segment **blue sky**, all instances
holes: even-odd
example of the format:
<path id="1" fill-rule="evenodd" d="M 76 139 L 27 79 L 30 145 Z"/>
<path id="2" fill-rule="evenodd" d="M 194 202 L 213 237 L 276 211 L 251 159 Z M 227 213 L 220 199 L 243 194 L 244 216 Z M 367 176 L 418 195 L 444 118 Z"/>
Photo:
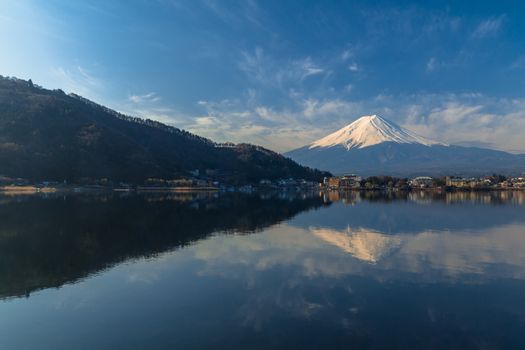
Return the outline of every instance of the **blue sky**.
<path id="1" fill-rule="evenodd" d="M 130 0 L 126 1 L 0 0 L 0 75 L 28 78 L 43 86 L 77 93 L 128 114 L 156 119 L 216 140 L 257 143 L 278 151 L 285 151 L 305 144 L 345 125 L 365 114 L 379 114 L 424 135 L 444 142 L 486 146 L 517 152 L 525 152 L 525 2 L 485 1 L 424 1 L 225 1 Z"/>

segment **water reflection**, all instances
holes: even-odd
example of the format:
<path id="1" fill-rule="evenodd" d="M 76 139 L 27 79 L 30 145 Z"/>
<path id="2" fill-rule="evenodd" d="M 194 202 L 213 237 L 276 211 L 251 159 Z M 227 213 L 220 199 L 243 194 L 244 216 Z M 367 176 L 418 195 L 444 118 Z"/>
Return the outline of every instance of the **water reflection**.
<path id="1" fill-rule="evenodd" d="M 312 228 L 311 231 L 314 235 L 350 254 L 356 258 L 365 262 L 376 263 L 381 259 L 400 246 L 401 242 L 400 237 L 388 235 L 362 229 L 358 229 L 354 230 L 349 227 L 346 231 L 338 231 L 327 229 Z"/>
<path id="2" fill-rule="evenodd" d="M 310 215 L 301 216 L 299 220 L 292 220 L 293 224 L 307 228 L 312 227 L 328 228 L 338 230 L 346 230 L 348 226 L 356 229 L 360 228 L 377 232 L 390 234 L 419 233 L 423 231 L 458 231 L 484 229 L 515 223 L 525 223 L 525 192 L 521 191 L 510 192 L 501 191 L 499 192 L 457 192 L 451 193 L 417 192 L 408 193 L 398 192 L 387 193 L 377 192 L 350 192 L 346 193 L 330 192 L 323 195 L 323 200 L 327 203 L 334 203 L 330 210 L 314 212 Z"/>
<path id="3" fill-rule="evenodd" d="M 62 285 L 126 260 L 141 257 L 146 257 L 187 245 L 218 231 L 230 233 L 241 232 L 254 232 L 287 219 L 302 211 L 325 205 L 318 196 L 266 196 L 224 195 L 219 197 L 215 194 L 177 194 L 166 196 L 161 194 L 144 196 L 94 196 L 3 198 L 0 207 L 0 297 L 26 295 L 34 290 Z"/>
<path id="4" fill-rule="evenodd" d="M 0 286 L 3 297 L 32 293 L 26 298 L 9 298 L 0 303 L 0 345 L 6 348 L 98 348 L 116 348 L 347 349 L 521 349 L 525 348 L 525 215 L 524 192 L 466 193 L 330 193 L 242 195 L 198 195 L 141 197 L 129 196 L 7 199 L 0 206 Z"/>
<path id="5" fill-rule="evenodd" d="M 326 202 L 338 201 L 329 210 L 298 218 L 290 223 L 308 231 L 328 245 L 355 258 L 354 267 L 344 267 L 349 272 L 370 275 L 382 280 L 408 278 L 419 281 L 434 281 L 446 279 L 460 280 L 468 275 L 469 280 L 486 280 L 496 278 L 523 278 L 525 274 L 525 191 L 502 192 L 459 192 L 442 194 L 430 192 L 394 193 L 387 195 L 375 192 L 334 194 L 331 198 L 323 197 Z"/>
<path id="6" fill-rule="evenodd" d="M 493 278 L 516 278 L 523 279 L 525 275 L 525 233 L 522 225 L 509 225 L 497 229 L 493 229 L 480 232 L 436 232 L 428 231 L 415 234 L 399 234 L 393 235 L 359 229 L 349 229 L 342 231 L 315 228 L 311 229 L 312 234 L 333 246 L 361 261 L 374 265 L 374 276 L 383 279 L 388 278 L 400 279 L 404 273 L 413 273 L 412 278 L 419 281 L 428 280 L 436 281 L 444 278 L 460 280 L 469 274 L 469 281 L 474 280 L 472 274 L 478 275 L 477 279 L 486 280 Z M 371 266 L 360 266 L 363 273 L 370 273 Z"/>
<path id="7" fill-rule="evenodd" d="M 514 204 L 525 205 L 525 192 L 520 190 L 512 191 L 466 191 L 444 192 L 434 191 L 413 191 L 409 192 L 397 191 L 388 192 L 380 191 L 330 191 L 322 193 L 323 198 L 325 202 L 336 202 L 341 201 L 346 204 L 355 204 L 364 200 L 376 202 L 411 201 L 423 204 L 428 204 L 434 202 L 442 202 L 448 204 L 453 204 L 457 203 L 462 204 L 468 202 L 488 204 Z"/>

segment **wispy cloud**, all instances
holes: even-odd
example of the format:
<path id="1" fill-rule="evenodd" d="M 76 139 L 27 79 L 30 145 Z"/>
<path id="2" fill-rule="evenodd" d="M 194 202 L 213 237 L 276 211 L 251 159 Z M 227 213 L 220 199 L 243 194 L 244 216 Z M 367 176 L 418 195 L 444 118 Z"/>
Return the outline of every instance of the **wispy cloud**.
<path id="1" fill-rule="evenodd" d="M 360 113 L 361 109 L 361 104 L 358 102 L 352 102 L 339 99 L 328 99 L 324 100 L 308 99 L 303 102 L 303 108 L 300 113 L 308 119 L 320 119 L 326 121 L 326 119 L 332 119 L 336 118 L 340 120 L 347 118 L 352 118 L 352 116 L 359 117 L 356 114 Z"/>
<path id="2" fill-rule="evenodd" d="M 266 85 L 283 88 L 289 84 L 299 83 L 310 77 L 325 74 L 331 73 L 320 65 L 313 61 L 312 57 L 306 57 L 293 60 L 281 59 L 277 59 L 266 54 L 262 48 L 257 47 L 252 51 L 242 51 L 240 60 L 238 65 L 240 70 L 246 74 L 248 78 L 261 84 Z"/>
<path id="3" fill-rule="evenodd" d="M 254 52 L 244 51 L 241 52 L 241 59 L 239 63 L 239 68 L 252 79 L 259 81 L 263 83 L 268 83 L 272 81 L 271 73 L 273 69 L 269 66 L 272 64 L 269 57 L 266 57 L 262 48 L 257 47 L 252 51 Z"/>
<path id="4" fill-rule="evenodd" d="M 500 30 L 505 20 L 505 15 L 500 15 L 500 16 L 487 19 L 480 22 L 472 32 L 472 37 L 479 39 L 491 36 L 497 34 Z"/>
<path id="5" fill-rule="evenodd" d="M 145 94 L 139 95 L 132 95 L 128 97 L 128 100 L 134 103 L 139 104 L 148 103 L 152 103 L 160 101 L 162 99 L 154 92 L 150 92 Z"/>
<path id="6" fill-rule="evenodd" d="M 68 92 L 72 92 L 94 99 L 101 95 L 104 85 L 103 81 L 95 76 L 85 68 L 80 66 L 78 66 L 71 68 L 55 67 L 50 70 L 52 84 L 60 87 Z"/>
<path id="7" fill-rule="evenodd" d="M 277 151 L 286 151 L 301 146 L 305 143 L 322 136 L 328 131 L 349 121 L 350 116 L 359 116 L 362 111 L 360 104 L 339 99 L 326 99 L 320 100 L 313 98 L 303 99 L 299 93 L 293 98 L 293 107 L 285 108 L 276 108 L 261 103 L 252 95 L 252 100 L 242 99 L 214 101 L 199 101 L 198 105 L 204 109 L 205 114 L 191 119 L 183 126 L 191 131 L 218 141 L 227 141 L 257 143 Z"/>
<path id="8" fill-rule="evenodd" d="M 352 63 L 348 66 L 348 70 L 353 71 L 351 72 L 356 72 L 360 70 L 360 69 L 356 62 Z"/>
<path id="9" fill-rule="evenodd" d="M 248 0 L 238 3 L 233 6 L 229 6 L 224 2 L 212 0 L 206 0 L 202 2 L 209 11 L 222 21 L 230 25 L 242 26 L 243 24 L 247 22 L 260 28 L 265 29 L 261 20 L 263 16 L 263 11 L 256 1 Z"/>
<path id="10" fill-rule="evenodd" d="M 342 61 L 346 61 L 354 56 L 354 52 L 350 49 L 346 49 L 341 53 L 340 57 Z"/>
<path id="11" fill-rule="evenodd" d="M 145 119 L 150 119 L 181 128 L 187 125 L 188 121 L 194 119 L 190 115 L 180 112 L 177 108 L 170 104 L 165 102 L 157 93 L 152 91 L 144 94 L 132 94 L 128 96 L 126 100 L 117 107 L 120 112 Z"/>
<path id="12" fill-rule="evenodd" d="M 168 103 L 164 102 L 160 95 L 152 91 L 151 92 L 140 94 L 132 94 L 127 97 L 126 101 L 117 108 L 122 113 L 146 119 L 150 119 L 181 128 L 187 125 L 188 121 L 193 119 L 191 116 L 181 112 L 175 107 Z"/>
<path id="13" fill-rule="evenodd" d="M 396 108 L 406 115 L 399 121 L 407 127 L 428 137 L 434 138 L 452 144 L 482 144 L 488 147 L 514 152 L 525 153 L 525 144 L 521 130 L 525 130 L 525 99 L 517 99 L 495 98 L 475 93 L 473 94 L 458 94 L 430 95 L 406 98 L 403 105 Z"/>
<path id="14" fill-rule="evenodd" d="M 311 58 L 308 57 L 304 59 L 299 61 L 297 61 L 292 63 L 293 67 L 294 65 L 298 70 L 302 80 L 308 77 L 313 75 L 317 75 L 325 72 L 325 70 L 312 62 Z"/>
<path id="15" fill-rule="evenodd" d="M 329 99 L 304 98 L 299 96 L 295 99 L 293 107 L 279 108 L 272 107 L 253 101 L 249 105 L 242 100 L 225 100 L 218 102 L 201 101 L 201 105 L 205 108 L 206 114 L 191 120 L 185 125 L 189 130 L 219 141 L 250 142 L 259 144 L 278 151 L 285 151 L 302 146 L 339 128 L 366 114 L 379 114 L 423 135 L 446 143 L 480 145 L 515 152 L 525 152 L 525 144 L 522 133 L 525 128 L 525 99 L 491 98 L 479 93 L 450 94 L 378 95 L 372 98 L 354 101 L 339 98 Z"/>
<path id="16" fill-rule="evenodd" d="M 119 110 L 123 113 L 139 117 L 145 119 L 150 119 L 154 120 L 170 125 L 178 127 L 182 127 L 188 121 L 188 116 L 184 115 L 173 108 L 164 106 L 144 106 L 140 107 L 132 106 L 126 106 Z"/>
<path id="17" fill-rule="evenodd" d="M 433 57 L 431 57 L 428 61 L 426 65 L 426 69 L 429 73 L 430 72 L 435 70 L 437 66 L 437 62 L 435 58 Z"/>

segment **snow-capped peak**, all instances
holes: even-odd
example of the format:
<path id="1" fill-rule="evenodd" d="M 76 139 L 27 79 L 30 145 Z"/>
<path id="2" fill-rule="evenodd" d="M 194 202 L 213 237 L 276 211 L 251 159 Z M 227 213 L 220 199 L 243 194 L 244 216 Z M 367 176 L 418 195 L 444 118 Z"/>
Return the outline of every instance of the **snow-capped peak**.
<path id="1" fill-rule="evenodd" d="M 444 145 L 444 144 L 425 138 L 380 117 L 376 115 L 370 115 L 368 116 L 363 116 L 345 127 L 314 142 L 309 147 L 310 149 L 318 147 L 324 148 L 338 146 L 343 146 L 348 149 L 355 148 L 363 148 L 378 144 L 385 142 L 389 142 L 415 144 L 421 144 L 426 146 L 437 145 Z"/>

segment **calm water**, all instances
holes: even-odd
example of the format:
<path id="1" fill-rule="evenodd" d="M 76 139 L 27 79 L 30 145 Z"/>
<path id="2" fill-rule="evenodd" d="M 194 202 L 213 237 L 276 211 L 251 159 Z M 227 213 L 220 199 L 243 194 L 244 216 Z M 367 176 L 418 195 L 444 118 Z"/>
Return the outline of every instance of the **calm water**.
<path id="1" fill-rule="evenodd" d="M 0 349 L 343 349 L 525 349 L 525 192 L 433 195 L 421 193 L 392 196 L 371 193 L 346 195 L 276 195 L 78 196 L 51 198 L 27 197 L 0 197 Z"/>

